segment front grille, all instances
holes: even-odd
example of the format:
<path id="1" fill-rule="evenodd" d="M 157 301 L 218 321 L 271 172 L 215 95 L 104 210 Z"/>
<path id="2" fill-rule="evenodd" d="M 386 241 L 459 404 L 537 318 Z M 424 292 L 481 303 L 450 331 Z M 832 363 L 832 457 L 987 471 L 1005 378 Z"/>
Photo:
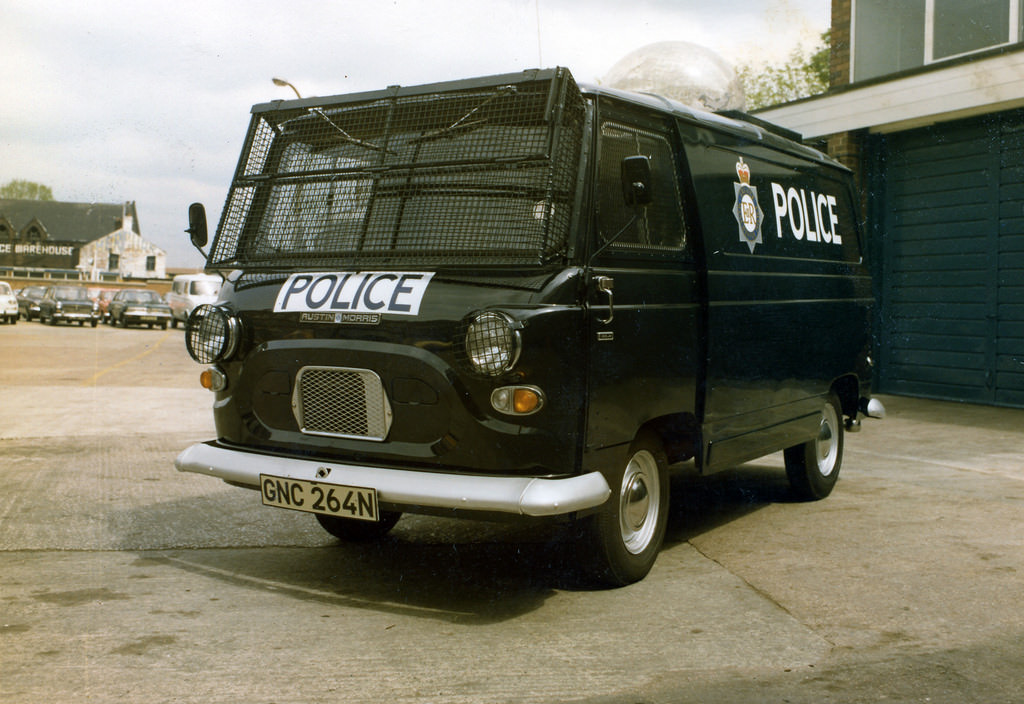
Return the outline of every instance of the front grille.
<path id="1" fill-rule="evenodd" d="M 371 370 L 333 367 L 304 367 L 298 372 L 293 400 L 293 410 L 301 432 L 312 435 L 384 441 L 391 426 L 392 415 L 390 405 L 379 376 Z"/>

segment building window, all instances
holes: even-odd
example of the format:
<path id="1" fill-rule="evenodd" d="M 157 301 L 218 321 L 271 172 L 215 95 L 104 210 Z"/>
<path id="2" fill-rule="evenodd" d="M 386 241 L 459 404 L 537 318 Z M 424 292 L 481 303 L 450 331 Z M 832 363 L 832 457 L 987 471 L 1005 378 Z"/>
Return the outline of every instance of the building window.
<path id="1" fill-rule="evenodd" d="M 1009 43 L 1011 39 L 1010 30 L 1010 7 L 1018 4 L 1004 0 L 979 0 L 972 2 L 961 0 L 934 0 L 933 60 L 939 60 Z"/>
<path id="2" fill-rule="evenodd" d="M 975 52 L 1015 43 L 1022 41 L 1022 0 L 906 0 L 896 3 L 885 0 L 855 0 L 851 18 L 853 37 L 852 80 L 861 81 L 923 66 Z"/>
<path id="3" fill-rule="evenodd" d="M 107 269 L 110 271 L 117 271 L 119 268 L 119 253 L 110 252 L 108 256 L 108 265 Z"/>
<path id="4" fill-rule="evenodd" d="M 146 272 L 154 272 L 156 269 L 156 256 L 147 256 L 146 261 Z"/>

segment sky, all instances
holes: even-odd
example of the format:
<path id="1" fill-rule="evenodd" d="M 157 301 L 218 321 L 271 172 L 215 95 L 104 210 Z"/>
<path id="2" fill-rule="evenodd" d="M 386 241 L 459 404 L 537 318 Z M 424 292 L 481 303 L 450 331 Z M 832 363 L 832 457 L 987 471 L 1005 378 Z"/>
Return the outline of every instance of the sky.
<path id="1" fill-rule="evenodd" d="M 290 88 L 273 85 L 272 77 L 286 78 L 305 98 L 519 71 L 535 67 L 567 66 L 580 82 L 598 83 L 617 61 L 638 48 L 661 41 L 684 41 L 710 48 L 732 63 L 780 63 L 797 47 L 810 48 L 828 28 L 831 0 L 403 0 L 178 0 L 173 3 L 142 3 L 126 0 L 0 0 L 0 185 L 18 178 L 48 185 L 60 202 L 136 203 L 142 236 L 168 252 L 168 267 L 202 267 L 202 258 L 184 235 L 189 203 L 204 202 L 214 229 L 243 143 L 251 105 L 295 97 Z"/>

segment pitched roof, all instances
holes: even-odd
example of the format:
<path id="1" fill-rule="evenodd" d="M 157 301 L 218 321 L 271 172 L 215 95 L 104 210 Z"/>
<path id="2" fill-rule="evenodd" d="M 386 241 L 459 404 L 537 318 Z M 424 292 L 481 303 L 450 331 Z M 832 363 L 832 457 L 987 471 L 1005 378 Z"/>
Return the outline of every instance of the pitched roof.
<path id="1" fill-rule="evenodd" d="M 114 204 L 87 203 L 10 199 L 0 199 L 0 217 L 6 218 L 15 231 L 19 232 L 33 220 L 37 220 L 45 229 L 50 240 L 87 243 L 109 234 L 121 228 L 124 214 L 132 217 L 132 231 L 141 235 L 134 201 Z"/>

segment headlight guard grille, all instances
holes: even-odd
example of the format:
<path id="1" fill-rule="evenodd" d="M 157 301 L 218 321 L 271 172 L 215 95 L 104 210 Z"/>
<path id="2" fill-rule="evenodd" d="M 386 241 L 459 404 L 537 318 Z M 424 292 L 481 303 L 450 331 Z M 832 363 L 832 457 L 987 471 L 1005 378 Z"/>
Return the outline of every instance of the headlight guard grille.
<path id="1" fill-rule="evenodd" d="M 238 319 L 227 310 L 219 306 L 203 303 L 195 308 L 188 319 L 185 336 L 186 348 L 193 359 L 202 364 L 210 364 L 230 358 L 237 349 L 240 335 L 240 325 Z"/>

